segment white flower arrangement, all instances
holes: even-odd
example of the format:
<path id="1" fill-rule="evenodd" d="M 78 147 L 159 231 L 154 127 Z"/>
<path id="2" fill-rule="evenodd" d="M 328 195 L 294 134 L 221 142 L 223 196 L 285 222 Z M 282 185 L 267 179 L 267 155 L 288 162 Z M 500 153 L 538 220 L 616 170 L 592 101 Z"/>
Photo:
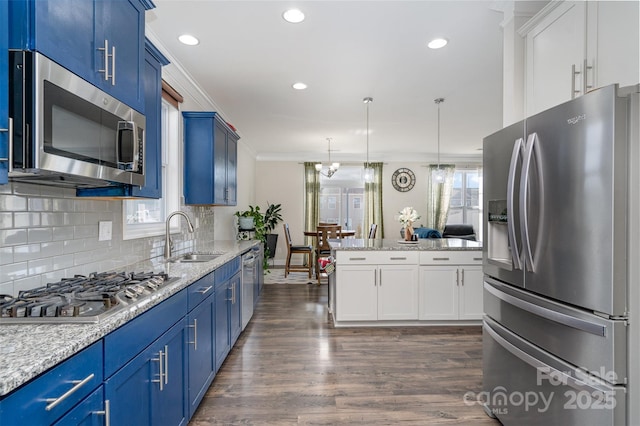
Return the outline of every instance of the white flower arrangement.
<path id="1" fill-rule="evenodd" d="M 416 210 L 411 207 L 406 207 L 400 211 L 397 219 L 405 227 L 416 221 L 420 216 Z"/>

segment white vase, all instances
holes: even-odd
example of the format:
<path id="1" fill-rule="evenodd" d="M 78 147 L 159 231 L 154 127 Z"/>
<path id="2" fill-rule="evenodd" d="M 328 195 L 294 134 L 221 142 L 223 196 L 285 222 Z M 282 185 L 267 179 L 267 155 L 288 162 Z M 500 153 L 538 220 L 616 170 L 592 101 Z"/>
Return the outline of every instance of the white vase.
<path id="1" fill-rule="evenodd" d="M 238 221 L 239 228 L 245 230 L 249 230 L 254 229 L 254 218 L 252 217 L 240 217 L 239 216 Z"/>

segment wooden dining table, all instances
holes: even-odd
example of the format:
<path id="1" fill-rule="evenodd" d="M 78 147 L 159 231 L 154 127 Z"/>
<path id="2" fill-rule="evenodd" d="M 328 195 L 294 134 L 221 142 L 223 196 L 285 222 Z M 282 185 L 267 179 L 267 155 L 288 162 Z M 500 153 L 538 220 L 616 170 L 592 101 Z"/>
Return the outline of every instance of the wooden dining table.
<path id="1" fill-rule="evenodd" d="M 355 230 L 341 230 L 340 233 L 340 237 L 342 238 L 355 236 L 356 232 Z M 313 237 L 317 237 L 319 232 L 317 230 L 314 230 L 310 231 L 304 231 L 304 235 L 307 236 Z"/>

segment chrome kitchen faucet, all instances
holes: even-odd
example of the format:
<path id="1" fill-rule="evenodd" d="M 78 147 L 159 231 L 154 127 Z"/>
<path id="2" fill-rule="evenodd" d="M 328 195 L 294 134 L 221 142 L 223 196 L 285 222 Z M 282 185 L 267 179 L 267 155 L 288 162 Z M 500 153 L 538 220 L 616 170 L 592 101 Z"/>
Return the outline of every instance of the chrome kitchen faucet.
<path id="1" fill-rule="evenodd" d="M 173 246 L 173 242 L 170 236 L 170 221 L 172 217 L 176 215 L 180 215 L 184 217 L 188 225 L 188 229 L 190 233 L 194 233 L 194 228 L 187 214 L 181 211 L 174 211 L 167 216 L 166 223 L 166 229 L 165 240 L 164 255 L 165 259 L 171 258 Z"/>

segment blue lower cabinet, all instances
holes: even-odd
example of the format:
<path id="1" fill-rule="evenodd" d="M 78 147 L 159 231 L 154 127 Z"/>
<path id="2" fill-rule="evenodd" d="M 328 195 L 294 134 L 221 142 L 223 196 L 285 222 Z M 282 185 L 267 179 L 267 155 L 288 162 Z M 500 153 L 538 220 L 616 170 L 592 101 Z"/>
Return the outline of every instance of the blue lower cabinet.
<path id="1" fill-rule="evenodd" d="M 229 281 L 228 287 L 231 293 L 231 297 L 229 301 L 229 315 L 230 337 L 230 347 L 233 347 L 237 340 L 242 330 L 241 311 L 241 293 L 242 289 L 241 284 L 241 275 L 238 271 Z"/>
<path id="2" fill-rule="evenodd" d="M 99 341 L 71 357 L 42 375 L 0 400 L 0 425 L 46 425 L 54 423 L 95 390 L 102 384 L 103 377 L 102 373 L 103 351 L 102 341 Z M 103 409 L 101 404 L 94 404 L 93 408 L 99 411 Z"/>
<path id="3" fill-rule="evenodd" d="M 230 351 L 230 336 L 229 305 L 231 292 L 228 286 L 228 282 L 224 281 L 216 284 L 214 297 L 215 299 L 215 355 L 216 373 Z"/>
<path id="4" fill-rule="evenodd" d="M 188 369 L 189 387 L 188 391 L 189 405 L 189 418 L 193 415 L 213 380 L 216 372 L 215 353 L 215 300 L 213 288 L 208 297 L 194 308 L 187 316 L 188 340 Z M 199 284 L 195 282 L 192 286 Z"/>
<path id="5" fill-rule="evenodd" d="M 105 382 L 105 400 L 109 400 L 111 423 L 117 425 L 177 425 L 186 424 L 188 420 L 187 405 L 187 380 L 185 355 L 187 341 L 186 330 L 186 320 L 183 318 L 151 345 Z"/>
<path id="6" fill-rule="evenodd" d="M 106 418 L 109 414 L 109 406 L 103 403 L 104 397 L 103 387 L 101 386 L 57 422 L 54 424 L 57 426 L 67 425 L 86 426 L 102 426 L 107 424 Z"/>

